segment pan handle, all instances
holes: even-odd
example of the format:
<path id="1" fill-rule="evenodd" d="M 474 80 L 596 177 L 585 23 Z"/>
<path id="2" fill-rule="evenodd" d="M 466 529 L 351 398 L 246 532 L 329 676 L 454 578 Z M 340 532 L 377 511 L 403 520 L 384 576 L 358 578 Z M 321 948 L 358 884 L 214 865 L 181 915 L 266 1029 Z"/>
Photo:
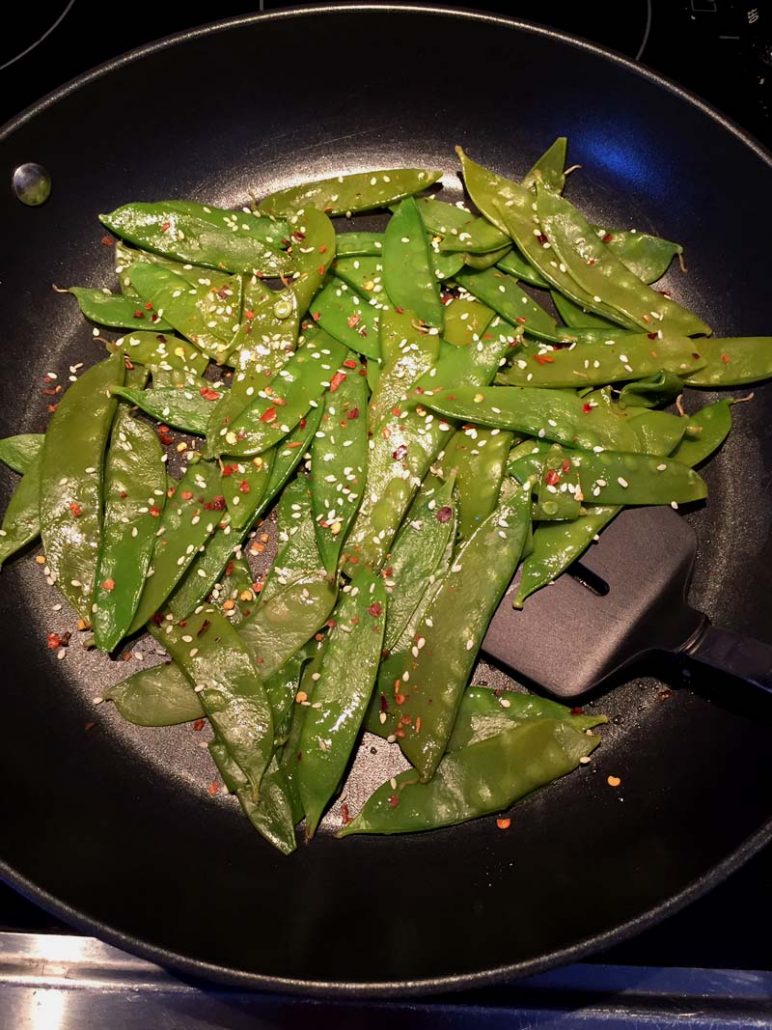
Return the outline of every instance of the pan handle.
<path id="1" fill-rule="evenodd" d="M 705 620 L 700 632 L 684 647 L 683 652 L 693 660 L 702 664 L 729 674 L 772 696 L 772 646 L 752 638 L 712 626 Z"/>

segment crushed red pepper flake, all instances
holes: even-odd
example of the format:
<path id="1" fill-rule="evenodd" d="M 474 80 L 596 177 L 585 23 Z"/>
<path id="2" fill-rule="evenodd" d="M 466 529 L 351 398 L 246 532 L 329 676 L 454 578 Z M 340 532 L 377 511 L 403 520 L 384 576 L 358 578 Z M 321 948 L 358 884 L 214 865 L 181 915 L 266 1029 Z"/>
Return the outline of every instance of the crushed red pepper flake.
<path id="1" fill-rule="evenodd" d="M 367 608 L 368 614 L 375 618 L 380 617 L 382 613 L 382 606 L 379 602 L 375 602 Z"/>
<path id="2" fill-rule="evenodd" d="M 533 356 L 533 360 L 542 365 L 554 363 L 554 358 L 547 354 L 537 354 Z"/>
<path id="3" fill-rule="evenodd" d="M 192 491 L 188 490 L 183 490 L 180 495 L 182 500 L 188 501 L 192 499 L 194 495 Z"/>
<path id="4" fill-rule="evenodd" d="M 245 494 L 251 492 L 251 486 L 247 480 L 242 480 L 239 486 L 239 492 Z"/>
<path id="5" fill-rule="evenodd" d="M 199 391 L 200 394 L 205 400 L 212 401 L 218 400 L 221 396 L 221 392 L 209 387 L 202 387 Z"/>
<path id="6" fill-rule="evenodd" d="M 157 428 L 157 434 L 161 443 L 167 446 L 173 444 L 173 436 L 168 425 L 160 424 Z"/>
<path id="7" fill-rule="evenodd" d="M 274 422 L 278 418 L 276 408 L 277 407 L 271 406 L 263 412 L 260 417 L 260 421 L 269 424 Z"/>
<path id="8" fill-rule="evenodd" d="M 548 469 L 545 475 L 545 483 L 550 486 L 555 486 L 560 482 L 561 478 L 560 473 L 555 469 Z"/>
<path id="9" fill-rule="evenodd" d="M 330 385 L 329 389 L 330 393 L 335 393 L 346 379 L 346 374 L 341 372 L 336 372 L 332 377 L 330 381 Z"/>
<path id="10" fill-rule="evenodd" d="M 407 454 L 407 445 L 401 444 L 392 452 L 392 456 L 393 460 L 398 461 L 402 461 Z"/>
<path id="11" fill-rule="evenodd" d="M 161 509 L 154 505 L 148 509 L 150 516 L 157 518 L 161 516 Z"/>
<path id="12" fill-rule="evenodd" d="M 114 244 L 114 240 L 111 236 L 107 235 L 103 235 L 100 239 L 101 245 L 107 247 L 112 247 Z"/>
<path id="13" fill-rule="evenodd" d="M 80 517 L 82 514 L 82 508 L 80 504 L 76 502 L 72 502 L 68 505 L 68 509 L 73 517 L 76 518 Z"/>
<path id="14" fill-rule="evenodd" d="M 217 495 L 209 501 L 204 503 L 204 508 L 207 510 L 225 510 L 226 506 L 226 502 L 225 497 L 221 495 Z"/>
<path id="15" fill-rule="evenodd" d="M 219 794 L 220 790 L 220 787 L 218 783 L 213 781 L 208 784 L 207 789 L 209 795 L 213 797 Z"/>
<path id="16" fill-rule="evenodd" d="M 585 402 L 582 407 L 583 414 L 584 413 L 589 413 L 593 410 L 593 406 L 589 403 Z"/>
<path id="17" fill-rule="evenodd" d="M 114 579 L 108 578 L 101 582 L 101 588 L 108 592 L 112 592 L 115 588 L 116 585 Z"/>
<path id="18" fill-rule="evenodd" d="M 358 418 L 360 413 L 358 407 L 353 407 L 348 410 L 346 418 L 349 420 L 354 420 Z"/>
<path id="19" fill-rule="evenodd" d="M 499 830 L 506 830 L 510 828 L 511 824 L 511 818 L 507 817 L 498 817 L 496 820 L 496 825 Z"/>
<path id="20" fill-rule="evenodd" d="M 389 796 L 388 803 L 390 808 L 396 808 L 399 804 L 400 799 L 398 794 L 395 793 Z"/>
<path id="21" fill-rule="evenodd" d="M 350 815 L 349 805 L 345 802 L 341 804 L 341 817 L 342 825 L 347 825 L 352 822 L 352 818 Z"/>
<path id="22" fill-rule="evenodd" d="M 206 724 L 206 719 L 200 718 L 194 721 L 192 727 L 194 732 L 199 732 L 203 729 Z"/>
<path id="23" fill-rule="evenodd" d="M 359 363 L 354 359 L 345 359 L 342 363 L 344 367 L 351 369 L 356 369 Z"/>
<path id="24" fill-rule="evenodd" d="M 441 523 L 446 523 L 452 518 L 453 511 L 451 507 L 446 505 L 438 509 L 435 514 L 435 518 Z"/>

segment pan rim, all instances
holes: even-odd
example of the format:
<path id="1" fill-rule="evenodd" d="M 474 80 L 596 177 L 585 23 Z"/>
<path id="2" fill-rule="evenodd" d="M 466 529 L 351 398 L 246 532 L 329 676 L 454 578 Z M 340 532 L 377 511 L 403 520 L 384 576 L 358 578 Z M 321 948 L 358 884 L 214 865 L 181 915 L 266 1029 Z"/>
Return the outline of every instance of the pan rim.
<path id="1" fill-rule="evenodd" d="M 619 925 L 535 958 L 483 970 L 398 981 L 361 981 L 313 980 L 254 973 L 195 959 L 158 945 L 152 945 L 90 917 L 40 888 L 0 857 L 0 877 L 21 894 L 81 932 L 92 932 L 112 945 L 188 975 L 233 986 L 306 996 L 349 998 L 408 997 L 486 987 L 529 976 L 575 961 L 629 938 L 685 907 L 729 876 L 772 840 L 772 816 L 723 860 L 674 895 Z M 344 14 L 353 15 L 390 12 L 399 15 L 427 15 L 479 22 L 550 39 L 590 53 L 630 71 L 692 105 L 751 149 L 771 169 L 772 155 L 758 140 L 690 91 L 645 66 L 611 50 L 572 35 L 523 20 L 460 8 L 408 3 L 371 2 L 290 8 L 224 19 L 172 34 L 110 59 L 53 90 L 0 127 L 0 143 L 5 142 L 23 125 L 81 88 L 120 68 L 188 41 L 211 37 L 226 31 L 297 18 Z"/>

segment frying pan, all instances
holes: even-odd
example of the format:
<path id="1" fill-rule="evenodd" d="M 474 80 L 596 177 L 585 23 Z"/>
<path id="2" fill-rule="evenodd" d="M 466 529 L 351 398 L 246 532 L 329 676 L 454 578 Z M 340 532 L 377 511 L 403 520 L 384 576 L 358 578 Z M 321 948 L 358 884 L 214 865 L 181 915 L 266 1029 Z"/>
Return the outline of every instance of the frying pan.
<path id="1" fill-rule="evenodd" d="M 254 987 L 316 993 L 389 994 L 467 987 L 530 973 L 596 951 L 639 931 L 708 889 L 769 840 L 772 830 L 772 727 L 768 711 L 740 708 L 726 683 L 701 684 L 701 696 L 677 685 L 676 671 L 660 668 L 619 683 L 600 702 L 613 718 L 592 764 L 516 807 L 510 831 L 500 832 L 492 818 L 428 835 L 335 841 L 328 831 L 287 860 L 262 843 L 229 798 L 207 796 L 208 760 L 190 729 L 135 731 L 91 699 L 132 668 L 72 645 L 64 662 L 45 648 L 45 633 L 64 626 L 38 568 L 28 557 L 3 569 L 0 596 L 4 729 L 0 751 L 0 849 L 6 881 L 72 924 L 129 950 L 190 973 Z M 454 168 L 453 143 L 505 174 L 522 173 L 557 134 L 569 135 L 571 160 L 584 167 L 571 178 L 570 194 L 600 224 L 658 231 L 685 244 L 689 274 L 671 273 L 667 285 L 725 335 L 770 333 L 768 241 L 772 237 L 771 160 L 754 142 L 686 93 L 608 52 L 549 31 L 499 18 L 421 7 L 345 7 L 282 12 L 209 26 L 136 51 L 78 79 L 17 118 L 0 133 L 0 167 L 5 178 L 21 161 L 40 161 L 53 176 L 53 196 L 43 208 L 25 209 L 6 192 L 2 195 L 2 434 L 42 429 L 47 417 L 41 377 L 98 356 L 89 329 L 49 285 L 109 284 L 112 272 L 96 215 L 126 201 L 181 196 L 236 206 L 249 196 L 309 177 L 405 163 Z M 710 504 L 690 516 L 701 540 L 691 601 L 721 625 L 772 642 L 768 602 L 771 592 L 772 391 L 762 386 L 754 402 L 735 408 L 735 428 L 727 445 L 709 466 Z M 610 772 L 623 780 L 617 791 L 605 785 Z M 358 787 L 346 787 L 354 809 Z"/>

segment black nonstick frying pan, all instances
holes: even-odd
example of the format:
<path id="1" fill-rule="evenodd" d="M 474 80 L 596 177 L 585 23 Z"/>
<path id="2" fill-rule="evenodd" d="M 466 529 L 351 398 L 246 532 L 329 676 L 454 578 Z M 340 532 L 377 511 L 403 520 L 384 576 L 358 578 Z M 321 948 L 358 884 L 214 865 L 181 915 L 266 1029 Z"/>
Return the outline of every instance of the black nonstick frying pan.
<path id="1" fill-rule="evenodd" d="M 46 632 L 65 627 L 38 567 L 29 557 L 9 564 L 0 581 L 3 717 L 0 763 L 0 856 L 7 881 L 76 926 L 183 971 L 255 987 L 322 993 L 404 993 L 462 987 L 526 974 L 596 951 L 662 918 L 727 875 L 772 836 L 772 723 L 769 707 L 750 710 L 718 676 L 692 693 L 671 669 L 651 669 L 618 684 L 597 703 L 613 716 L 591 765 L 518 805 L 506 833 L 490 817 L 459 828 L 411 837 L 333 839 L 329 832 L 285 859 L 255 836 L 232 799 L 207 796 L 208 760 L 191 729 L 136 731 L 91 699 L 130 668 L 72 645 L 64 662 L 45 646 Z M 121 58 L 62 89 L 0 131 L 0 171 L 6 183 L 20 162 L 40 161 L 54 178 L 51 200 L 39 209 L 25 208 L 5 189 L 0 200 L 1 434 L 42 429 L 47 418 L 42 376 L 99 355 L 89 329 L 50 284 L 108 284 L 112 268 L 96 215 L 126 201 L 182 196 L 231 205 L 289 182 L 351 170 L 419 163 L 455 171 L 454 144 L 506 174 L 521 173 L 558 134 L 570 137 L 570 159 L 584 167 L 571 178 L 570 193 L 598 223 L 656 231 L 685 244 L 689 273 L 671 272 L 665 284 L 723 334 L 772 334 L 769 298 L 772 166 L 762 149 L 690 96 L 622 59 L 555 33 L 496 18 L 435 9 L 342 6 L 248 18 L 188 33 Z M 700 540 L 692 602 L 717 623 L 771 643 L 772 387 L 736 409 L 733 435 L 706 472 L 712 494 L 707 507 L 689 514 Z M 620 776 L 621 789 L 609 789 L 607 775 Z"/>

